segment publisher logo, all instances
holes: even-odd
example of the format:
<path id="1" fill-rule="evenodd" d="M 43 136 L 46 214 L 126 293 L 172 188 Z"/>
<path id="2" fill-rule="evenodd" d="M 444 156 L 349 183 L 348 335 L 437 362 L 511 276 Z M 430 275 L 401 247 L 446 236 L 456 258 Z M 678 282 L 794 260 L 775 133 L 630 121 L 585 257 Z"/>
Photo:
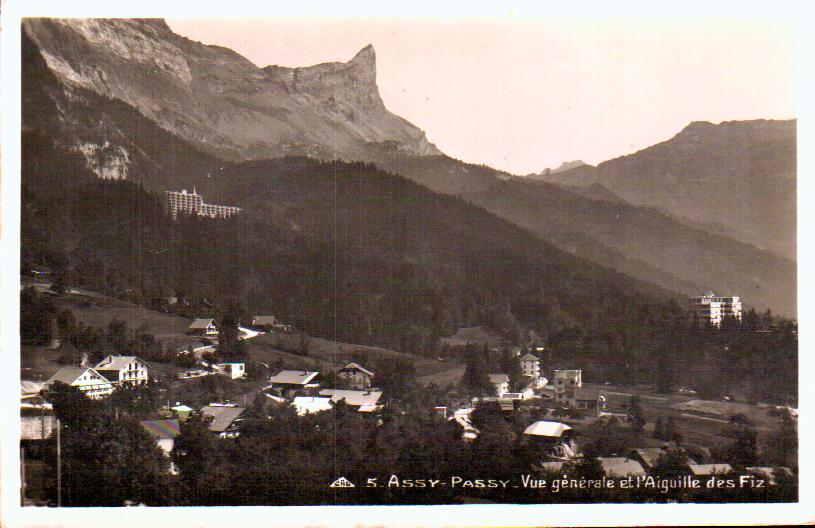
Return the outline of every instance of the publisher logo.
<path id="1" fill-rule="evenodd" d="M 340 477 L 330 484 L 330 488 L 352 488 L 356 486 L 344 477 Z"/>

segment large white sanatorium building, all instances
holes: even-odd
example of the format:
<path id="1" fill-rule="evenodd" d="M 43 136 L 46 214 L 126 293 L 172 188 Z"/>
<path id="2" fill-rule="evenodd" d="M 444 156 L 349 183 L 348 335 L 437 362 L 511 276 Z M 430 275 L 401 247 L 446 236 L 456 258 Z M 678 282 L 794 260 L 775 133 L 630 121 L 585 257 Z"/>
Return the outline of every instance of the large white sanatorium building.
<path id="1" fill-rule="evenodd" d="M 739 296 L 717 296 L 710 291 L 701 296 L 691 298 L 689 302 L 690 306 L 691 317 L 696 316 L 701 323 L 709 320 L 712 325 L 717 326 L 721 326 L 722 320 L 726 317 L 731 317 L 741 322 L 742 314 L 742 305 Z"/>
<path id="2" fill-rule="evenodd" d="M 242 208 L 230 206 L 209 204 L 205 204 L 201 195 L 197 194 L 195 190 L 190 194 L 186 189 L 181 191 L 165 191 L 168 206 L 173 217 L 176 218 L 179 212 L 214 218 L 227 218 L 240 212 Z"/>

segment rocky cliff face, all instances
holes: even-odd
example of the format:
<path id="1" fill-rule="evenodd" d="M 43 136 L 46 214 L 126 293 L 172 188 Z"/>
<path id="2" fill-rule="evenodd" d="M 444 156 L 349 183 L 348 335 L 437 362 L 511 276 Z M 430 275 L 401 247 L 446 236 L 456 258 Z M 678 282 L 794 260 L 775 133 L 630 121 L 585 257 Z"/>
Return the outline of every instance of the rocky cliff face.
<path id="1" fill-rule="evenodd" d="M 278 156 L 288 154 L 306 154 L 321 158 L 368 159 L 371 152 L 386 144 L 405 154 L 432 155 L 441 154 L 426 138 L 424 132 L 386 109 L 380 97 L 376 83 L 375 49 L 368 45 L 347 63 L 331 63 L 302 68 L 265 67 L 261 69 L 233 51 L 215 46 L 207 46 L 176 35 L 163 21 L 151 19 L 26 19 L 23 24 L 25 32 L 35 43 L 53 74 L 67 86 L 86 88 L 104 96 L 126 102 L 167 130 L 218 156 L 236 160 Z"/>

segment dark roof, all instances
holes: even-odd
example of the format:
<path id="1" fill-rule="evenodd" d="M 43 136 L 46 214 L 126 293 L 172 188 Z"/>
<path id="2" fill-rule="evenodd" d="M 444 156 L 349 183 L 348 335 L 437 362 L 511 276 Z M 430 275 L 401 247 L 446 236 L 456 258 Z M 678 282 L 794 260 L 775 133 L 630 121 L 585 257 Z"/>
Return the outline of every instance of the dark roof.
<path id="1" fill-rule="evenodd" d="M 207 319 L 203 318 L 198 318 L 193 321 L 188 328 L 191 329 L 205 329 L 211 324 L 218 324 L 211 318 Z"/>
<path id="2" fill-rule="evenodd" d="M 346 370 L 357 369 L 362 372 L 370 376 L 374 376 L 374 373 L 368 370 L 356 363 L 352 362 L 344 366 L 340 371 L 341 372 Z"/>
<path id="3" fill-rule="evenodd" d="M 272 315 L 253 315 L 252 325 L 272 325 L 276 324 L 276 317 Z"/>
<path id="4" fill-rule="evenodd" d="M 659 459 L 662 455 L 666 454 L 666 450 L 658 447 L 649 447 L 647 448 L 637 448 L 633 450 L 640 458 L 642 462 L 646 467 L 651 468 L 655 467 Z"/>
<path id="5" fill-rule="evenodd" d="M 236 418 L 246 409 L 242 407 L 218 406 L 205 406 L 199 411 L 205 416 L 214 418 L 208 427 L 210 431 L 217 432 L 222 432 L 229 428 Z"/>
<path id="6" fill-rule="evenodd" d="M 590 388 L 578 387 L 575 391 L 575 400 L 598 400 L 602 393 L 601 389 L 595 388 Z"/>

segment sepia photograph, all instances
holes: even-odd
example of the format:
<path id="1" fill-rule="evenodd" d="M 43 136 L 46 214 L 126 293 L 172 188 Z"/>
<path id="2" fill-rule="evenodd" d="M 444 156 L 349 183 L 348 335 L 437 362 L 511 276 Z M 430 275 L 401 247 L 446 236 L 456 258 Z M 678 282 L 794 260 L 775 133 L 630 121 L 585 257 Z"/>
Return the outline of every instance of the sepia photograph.
<path id="1" fill-rule="evenodd" d="M 805 501 L 799 454 L 799 376 L 797 43 L 794 23 L 751 17 L 597 17 L 467 13 L 380 16 L 276 13 L 272 6 L 257 16 L 202 16 L 194 10 L 147 16 L 31 14 L 3 19 L 3 33 L 13 26 L 19 70 L 4 65 L 4 86 L 19 85 L 19 123 L 4 110 L 4 130 L 16 134 L 17 154 L 4 133 L 3 210 L 14 210 L 16 246 L 4 246 L 4 274 L 16 293 L 5 301 L 15 313 L 4 335 L 4 382 L 20 400 L 19 413 L 5 398 L 4 413 L 20 424 L 3 455 L 14 458 L 15 485 L 2 487 L 20 514 L 94 516 L 95 507 L 177 514 L 178 507 L 204 507 L 215 516 L 252 507 L 317 507 L 426 506 L 428 511 L 498 511 L 534 504 L 542 512 L 598 505 L 629 505 L 632 513 L 616 525 L 637 524 L 637 509 L 711 505 L 793 507 Z M 483 524 L 522 523 L 490 513 Z M 287 517 L 285 525 L 306 525 L 307 518 Z M 418 525 L 404 518 L 378 525 Z"/>

